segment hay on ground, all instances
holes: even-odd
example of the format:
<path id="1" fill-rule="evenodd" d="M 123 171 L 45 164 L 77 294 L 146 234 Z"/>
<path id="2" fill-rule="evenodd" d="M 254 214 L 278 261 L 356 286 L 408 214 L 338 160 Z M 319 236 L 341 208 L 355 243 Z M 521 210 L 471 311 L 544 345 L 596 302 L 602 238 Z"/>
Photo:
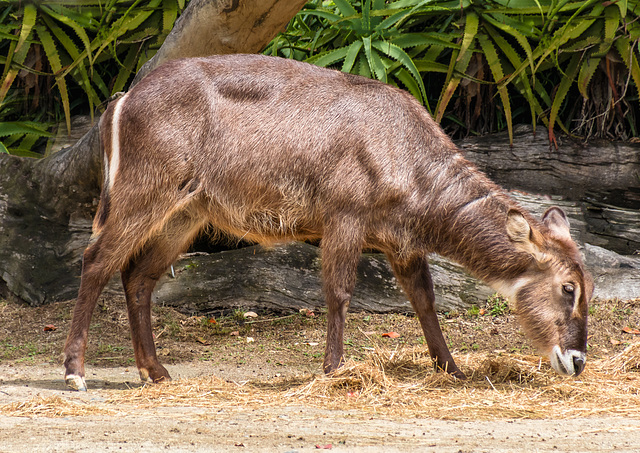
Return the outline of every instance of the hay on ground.
<path id="1" fill-rule="evenodd" d="M 623 373 L 632 372 L 640 372 L 640 341 L 631 344 L 622 351 L 605 362 L 615 371 L 618 371 Z"/>
<path id="2" fill-rule="evenodd" d="M 363 362 L 349 361 L 330 377 L 307 374 L 292 378 L 279 378 L 269 381 L 234 383 L 212 377 L 184 380 L 120 392 L 112 392 L 112 404 L 156 407 L 169 405 L 226 408 L 238 408 L 303 405 L 326 409 L 359 410 L 394 416 L 419 416 L 450 419 L 558 418 L 596 416 L 617 416 L 640 417 L 640 374 L 637 369 L 640 347 L 628 347 L 626 352 L 610 359 L 592 361 L 580 378 L 570 378 L 557 375 L 546 362 L 537 357 L 506 354 L 469 354 L 458 359 L 469 378 L 464 381 L 433 371 L 431 360 L 421 349 L 408 347 L 397 350 L 378 348 Z"/>
<path id="3" fill-rule="evenodd" d="M 117 412 L 113 410 L 97 407 L 89 403 L 67 399 L 58 395 L 46 397 L 39 395 L 28 400 L 20 402 L 16 402 L 0 406 L 0 413 L 10 416 L 27 417 L 63 417 L 76 416 L 99 415 L 113 415 Z"/>
<path id="4" fill-rule="evenodd" d="M 397 417 L 427 417 L 448 419 L 563 418 L 602 416 L 640 417 L 640 341 L 611 358 L 589 362 L 585 372 L 577 378 L 558 376 L 546 361 L 534 356 L 474 353 L 458 356 L 457 361 L 469 378 L 463 382 L 444 373 L 434 373 L 431 360 L 421 347 L 406 347 L 392 350 L 383 346 L 377 348 L 363 361 L 349 361 L 331 376 L 307 374 L 264 381 L 230 382 L 214 377 L 181 380 L 122 391 L 112 390 L 105 391 L 110 398 L 101 404 L 74 400 L 60 396 L 36 397 L 29 400 L 0 406 L 0 414 L 33 417 L 65 417 L 70 416 L 128 414 L 138 410 L 165 406 L 186 406 L 233 410 L 271 407 L 308 406 L 324 409 L 355 410 Z"/>

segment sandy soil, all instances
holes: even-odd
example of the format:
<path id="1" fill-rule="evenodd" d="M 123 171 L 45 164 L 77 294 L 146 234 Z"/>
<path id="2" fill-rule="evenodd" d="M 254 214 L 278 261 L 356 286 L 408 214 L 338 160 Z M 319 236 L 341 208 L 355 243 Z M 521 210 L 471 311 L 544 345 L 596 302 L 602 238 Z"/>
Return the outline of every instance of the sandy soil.
<path id="1" fill-rule="evenodd" d="M 230 451 L 301 452 L 329 448 L 335 451 L 534 452 L 640 452 L 640 419 L 603 416 L 557 420 L 516 419 L 450 420 L 387 411 L 384 415 L 363 409 L 332 410 L 296 405 L 269 407 L 260 405 L 207 407 L 178 403 L 168 407 L 155 406 L 152 402 L 113 405 L 113 397 L 140 385 L 131 352 L 121 301 L 103 300 L 95 315 L 88 355 L 87 380 L 90 392 L 80 393 L 66 390 L 57 357 L 64 340 L 71 302 L 35 309 L 4 302 L 0 304 L 0 408 L 31 404 L 32 410 L 17 417 L 6 411 L 0 417 L 0 452 L 165 451 Z M 155 312 L 156 334 L 160 355 L 175 380 L 214 375 L 233 382 L 264 382 L 277 376 L 320 375 L 324 323 L 321 312 L 312 319 L 302 315 L 253 324 L 238 322 L 238 312 L 218 317 L 215 325 L 206 318 L 189 317 L 158 308 Z M 509 312 L 493 317 L 474 314 L 443 315 L 444 329 L 460 357 L 462 342 L 467 350 L 482 349 L 500 351 L 512 344 L 517 352 L 531 353 Z M 624 333 L 621 327 L 638 326 L 640 304 L 616 302 L 594 308 L 593 356 L 606 355 L 625 346 L 633 334 Z M 401 331 L 401 339 L 391 341 L 421 344 L 417 321 L 410 316 L 353 314 L 349 321 L 347 354 L 354 359 L 370 346 L 371 337 L 385 331 Z M 44 406 L 57 397 L 58 404 L 67 403 L 89 409 L 85 416 L 55 415 L 33 406 L 40 400 Z M 631 397 L 629 404 L 638 404 L 637 392 Z M 44 332 L 43 326 L 54 324 L 56 329 Z"/>
<path id="2" fill-rule="evenodd" d="M 429 418 L 397 418 L 373 415 L 355 410 L 339 411 L 297 406 L 263 409 L 225 409 L 213 411 L 207 408 L 185 406 L 149 408 L 124 407 L 116 415 L 87 415 L 79 417 L 0 417 L 0 452 L 29 452 L 150 451 L 257 451 L 272 452 L 313 451 L 330 445 L 334 451 L 371 452 L 375 451 L 502 452 L 526 451 L 535 452 L 637 452 L 640 448 L 640 419 L 592 418 L 561 420 L 530 420 L 448 421 Z M 96 408 L 113 406 L 104 404 L 114 390 L 138 386 L 135 369 L 122 367 L 92 369 L 88 380 L 91 390 L 85 394 L 65 390 L 61 377 L 61 367 L 48 364 L 35 365 L 0 366 L 3 384 L 0 390 L 0 405 L 40 397 L 59 396 L 70 401 L 86 403 Z M 211 373 L 211 366 L 201 363 L 186 363 L 169 366 L 169 370 L 175 377 L 188 378 Z"/>

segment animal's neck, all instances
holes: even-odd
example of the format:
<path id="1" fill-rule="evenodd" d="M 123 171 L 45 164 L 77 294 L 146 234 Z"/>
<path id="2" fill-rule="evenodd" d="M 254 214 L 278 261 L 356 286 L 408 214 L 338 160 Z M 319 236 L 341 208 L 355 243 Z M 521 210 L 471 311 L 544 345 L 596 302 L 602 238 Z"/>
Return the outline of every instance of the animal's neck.
<path id="1" fill-rule="evenodd" d="M 498 287 L 508 282 L 512 282 L 526 270 L 532 261 L 529 255 L 518 250 L 508 236 L 506 226 L 507 214 L 510 209 L 518 209 L 532 222 L 536 222 L 526 213 L 499 187 L 491 182 L 482 174 L 474 170 L 471 174 L 463 174 L 452 185 L 458 193 L 456 197 L 446 197 L 447 188 L 443 190 L 442 198 L 445 202 L 436 207 L 437 227 L 437 239 L 434 244 L 434 251 L 461 264 L 474 275 Z"/>

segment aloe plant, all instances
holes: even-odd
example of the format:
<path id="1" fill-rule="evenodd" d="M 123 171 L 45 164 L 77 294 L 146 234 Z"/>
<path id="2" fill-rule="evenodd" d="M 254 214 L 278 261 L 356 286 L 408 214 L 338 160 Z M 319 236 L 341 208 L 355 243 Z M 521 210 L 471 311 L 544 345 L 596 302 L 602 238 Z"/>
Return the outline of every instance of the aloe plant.
<path id="1" fill-rule="evenodd" d="M 12 150 L 12 154 L 27 157 L 41 157 L 41 155 L 32 151 L 31 148 L 37 139 L 41 137 L 51 137 L 54 135 L 46 129 L 48 125 L 35 122 L 0 122 L 0 138 L 9 137 L 2 142 L 0 140 L 0 153 L 9 153 L 9 146 Z"/>
<path id="2" fill-rule="evenodd" d="M 548 127 L 550 141 L 554 144 L 556 127 L 568 133 L 626 138 L 637 135 L 640 42 L 639 0 L 621 0 L 617 2 L 549 0 L 313 0 L 294 18 L 285 32 L 274 39 L 264 53 L 298 59 L 385 81 L 407 89 L 449 128 L 478 133 L 506 129 L 511 137 L 514 122 L 530 121 L 534 128 L 540 122 Z M 113 93 L 124 89 L 132 76 L 160 45 L 188 0 L 44 0 L 37 2 L 0 1 L 0 64 L 4 65 L 0 85 L 0 124 L 38 124 L 37 129 L 46 132 L 63 117 L 68 129 L 73 111 L 93 112 Z M 0 137 L 0 152 L 27 153 L 48 136 L 29 129 Z"/>
<path id="3" fill-rule="evenodd" d="M 558 127 L 571 134 L 570 123 L 576 119 L 576 102 L 567 103 L 568 97 L 582 97 L 583 104 L 593 106 L 580 112 L 582 121 L 588 121 L 591 110 L 610 115 L 613 110 L 600 100 L 590 99 L 590 93 L 610 90 L 609 101 L 619 110 L 622 101 L 630 112 L 637 112 L 637 91 L 640 86 L 638 0 L 624 0 L 606 3 L 596 0 L 577 2 L 562 0 L 438 0 L 360 1 L 337 0 L 310 2 L 291 24 L 288 30 L 271 43 L 267 52 L 335 68 L 403 86 L 429 107 L 429 98 L 437 101 L 433 114 L 436 120 L 464 124 L 455 114 L 468 108 L 472 98 L 477 111 L 499 99 L 500 109 L 493 109 L 491 115 L 498 116 L 491 124 L 501 123 L 512 138 L 514 117 L 530 120 L 534 128 L 540 122 L 548 126 L 550 142 L 556 143 L 554 129 Z M 626 123 L 622 136 L 637 135 L 634 114 L 620 116 Z M 467 131 L 473 126 L 465 123 Z M 629 81 L 621 85 L 619 79 Z"/>
<path id="4" fill-rule="evenodd" d="M 423 80 L 414 58 L 430 46 L 436 45 L 444 48 L 459 49 L 459 45 L 454 42 L 456 35 L 434 31 L 415 33 L 410 32 L 414 18 L 431 11 L 442 11 L 441 7 L 430 7 L 431 0 L 408 0 L 388 3 L 383 0 L 365 0 L 361 3 L 337 0 L 332 2 L 312 2 L 298 15 L 287 32 L 272 42 L 265 53 L 299 59 L 316 65 L 337 67 L 343 71 L 374 78 L 391 84 L 403 86 L 428 107 L 428 100 Z M 441 72 L 446 69 L 441 65 Z"/>

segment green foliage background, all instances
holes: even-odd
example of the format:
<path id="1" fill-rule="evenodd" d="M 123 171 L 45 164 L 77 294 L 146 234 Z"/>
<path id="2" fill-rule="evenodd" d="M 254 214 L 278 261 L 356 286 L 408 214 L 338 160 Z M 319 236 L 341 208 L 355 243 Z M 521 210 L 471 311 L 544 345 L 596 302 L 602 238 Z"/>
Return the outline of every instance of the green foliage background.
<path id="1" fill-rule="evenodd" d="M 409 90 L 455 136 L 508 130 L 511 135 L 515 123 L 545 124 L 548 128 L 550 141 L 555 144 L 554 129 L 581 136 L 629 139 L 638 136 L 638 90 L 640 86 L 638 0 L 601 1 L 539 0 L 361 0 L 313 0 L 291 21 L 287 29 L 270 43 L 264 52 L 374 78 Z M 52 127 L 62 120 L 69 129 L 71 114 L 95 112 L 111 94 L 124 89 L 138 69 L 160 46 L 187 0 L 73 0 L 0 2 L 0 64 L 4 65 L 0 93 L 0 151 L 30 156 L 51 133 Z"/>
<path id="2" fill-rule="evenodd" d="M 3 67 L 0 97 L 0 151 L 29 156 L 39 156 L 30 151 L 41 143 L 40 137 L 51 137 L 51 130 L 61 119 L 70 130 L 72 114 L 85 113 L 93 114 L 113 93 L 123 90 L 136 72 L 158 49 L 171 29 L 179 13 L 184 9 L 186 0 L 68 0 L 12 1 L 0 0 L 0 63 Z"/>
<path id="3" fill-rule="evenodd" d="M 511 135 L 514 123 L 530 122 L 534 127 L 540 122 L 549 127 L 549 139 L 555 144 L 554 127 L 580 136 L 625 139 L 638 136 L 638 90 L 640 86 L 638 0 L 603 1 L 533 0 L 399 0 L 327 1 L 317 0 L 309 3 L 290 24 L 286 32 L 272 42 L 266 53 L 307 61 L 322 66 L 330 66 L 404 87 L 425 104 L 437 120 L 449 128 L 451 133 L 485 133 L 507 129 Z"/>

